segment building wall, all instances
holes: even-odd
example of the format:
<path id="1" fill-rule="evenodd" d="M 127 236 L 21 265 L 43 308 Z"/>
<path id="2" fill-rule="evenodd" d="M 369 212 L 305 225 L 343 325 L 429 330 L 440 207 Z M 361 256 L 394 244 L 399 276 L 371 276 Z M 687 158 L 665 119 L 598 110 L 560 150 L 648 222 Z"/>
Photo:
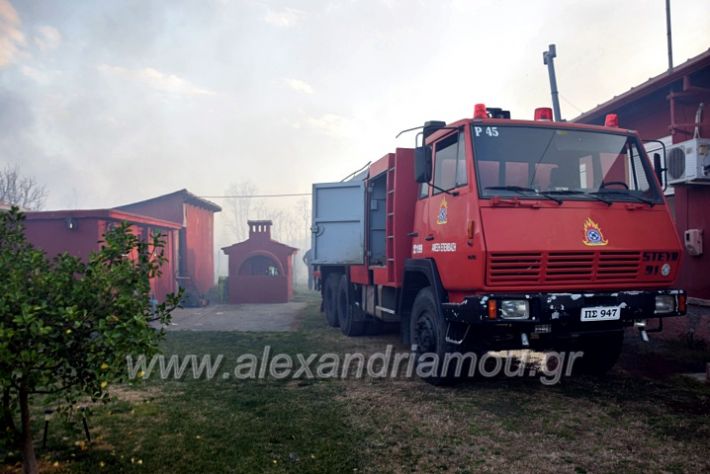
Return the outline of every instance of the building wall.
<path id="1" fill-rule="evenodd" d="M 43 220 L 27 219 L 25 223 L 26 236 L 29 242 L 36 247 L 42 249 L 50 258 L 65 252 L 80 258 L 86 262 L 90 253 L 99 249 L 98 242 L 101 238 L 103 229 L 103 221 L 96 219 L 74 219 L 75 227 L 72 231 L 68 229 L 65 219 L 51 219 Z"/>
<path id="2" fill-rule="evenodd" d="M 242 304 L 251 303 L 255 304 L 268 303 L 285 303 L 290 300 L 289 283 L 287 277 L 253 276 L 230 276 L 228 285 L 229 297 L 228 301 L 232 304 Z"/>
<path id="3" fill-rule="evenodd" d="M 102 238 L 108 224 L 108 220 L 97 218 L 73 218 L 74 228 L 69 230 L 65 218 L 39 219 L 31 218 L 25 221 L 25 230 L 28 241 L 38 248 L 42 249 L 50 258 L 65 252 L 87 261 L 91 253 L 99 250 Z M 171 229 L 160 229 L 160 232 L 166 234 L 166 240 L 165 255 L 168 259 L 161 269 L 161 275 L 151 280 L 151 289 L 153 294 L 159 301 L 163 301 L 166 295 L 177 290 L 175 275 L 174 243 L 176 230 Z M 130 230 L 136 235 L 146 238 L 154 228 L 149 226 L 133 225 Z"/>
<path id="4" fill-rule="evenodd" d="M 141 202 L 118 207 L 119 209 L 136 214 L 153 217 L 155 218 L 174 222 L 180 225 L 184 225 L 183 200 L 178 196 L 168 196 L 160 200 Z"/>
<path id="5" fill-rule="evenodd" d="M 619 111 L 619 123 L 621 127 L 634 129 L 638 131 L 642 139 L 656 139 L 670 135 L 669 125 L 671 121 L 670 116 L 670 111 L 667 98 L 668 90 L 658 90 L 645 97 L 643 101 L 630 104 Z M 601 118 L 599 125 L 603 125 L 605 119 Z M 653 110 L 653 114 L 648 112 Z"/>
<path id="6" fill-rule="evenodd" d="M 121 206 L 120 209 L 134 213 L 174 222 L 182 226 L 185 242 L 176 246 L 179 253 L 181 248 L 184 253 L 178 257 L 184 259 L 181 283 L 188 291 L 203 295 L 215 285 L 214 264 L 214 212 L 185 202 L 179 194 L 149 201 Z"/>
<path id="7" fill-rule="evenodd" d="M 161 268 L 161 275 L 151 280 L 151 288 L 154 294 L 159 301 L 163 301 L 167 294 L 177 292 L 178 288 L 176 277 L 177 273 L 177 253 L 175 247 L 177 240 L 177 230 L 171 229 L 172 230 L 150 228 L 147 237 L 152 239 L 152 235 L 159 232 L 162 236 L 164 244 L 163 250 L 166 261 Z"/>
<path id="8" fill-rule="evenodd" d="M 184 207 L 185 211 L 186 263 L 186 270 L 198 292 L 203 295 L 215 284 L 214 271 L 214 242 L 213 213 L 206 209 L 185 203 Z"/>
<path id="9" fill-rule="evenodd" d="M 683 269 L 678 280 L 678 285 L 688 291 L 689 295 L 696 297 L 710 300 L 710 246 L 707 241 L 710 237 L 710 186 L 694 185 L 684 185 L 675 187 L 675 201 L 677 210 L 676 217 L 676 225 L 680 238 L 684 240 L 684 230 L 689 229 L 703 229 L 703 256 L 691 256 L 684 252 L 682 264 Z"/>

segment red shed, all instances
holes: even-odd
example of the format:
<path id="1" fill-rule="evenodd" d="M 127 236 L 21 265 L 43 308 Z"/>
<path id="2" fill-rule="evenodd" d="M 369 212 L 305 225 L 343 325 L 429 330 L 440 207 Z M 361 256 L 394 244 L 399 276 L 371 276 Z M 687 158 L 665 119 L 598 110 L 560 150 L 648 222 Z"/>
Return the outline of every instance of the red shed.
<path id="1" fill-rule="evenodd" d="M 51 257 L 65 252 L 86 260 L 90 254 L 100 248 L 99 242 L 109 225 L 127 221 L 135 234 L 146 240 L 159 232 L 165 236 L 165 255 L 168 260 L 163 266 L 161 275 L 151 280 L 152 294 L 161 302 L 167 294 L 178 290 L 175 278 L 176 273 L 174 263 L 180 226 L 171 222 L 114 210 L 73 210 L 67 211 L 27 212 L 25 224 L 26 236 L 35 247 L 42 249 Z"/>
<path id="2" fill-rule="evenodd" d="M 215 284 L 214 271 L 214 213 L 221 211 L 221 207 L 210 201 L 201 198 L 183 189 L 175 192 L 138 202 L 117 207 L 121 210 L 165 220 L 178 224 L 179 228 L 179 239 L 177 259 L 177 272 L 179 284 L 185 288 L 189 296 L 198 297 L 205 294 Z"/>
<path id="3" fill-rule="evenodd" d="M 686 231 L 692 230 L 697 243 L 698 233 L 700 254 L 692 250 L 685 255 L 677 285 L 688 290 L 689 296 L 710 301 L 710 281 L 707 277 L 710 273 L 710 212 L 710 89 L 710 50 L 701 54 L 596 107 L 574 119 L 577 123 L 602 124 L 607 113 L 616 113 L 621 127 L 637 130 L 644 140 L 663 140 L 668 151 L 667 160 L 669 186 L 667 196 L 673 212 L 677 230 L 681 240 L 687 240 Z M 659 145 L 649 144 L 646 149 L 658 148 Z"/>
<path id="4" fill-rule="evenodd" d="M 249 240 L 221 249 L 229 256 L 229 267 L 228 290 L 230 303 L 284 303 L 289 301 L 293 294 L 293 284 L 292 275 L 293 255 L 299 250 L 271 239 L 271 230 L 272 222 L 268 220 L 250 221 L 248 222 L 249 230 Z"/>

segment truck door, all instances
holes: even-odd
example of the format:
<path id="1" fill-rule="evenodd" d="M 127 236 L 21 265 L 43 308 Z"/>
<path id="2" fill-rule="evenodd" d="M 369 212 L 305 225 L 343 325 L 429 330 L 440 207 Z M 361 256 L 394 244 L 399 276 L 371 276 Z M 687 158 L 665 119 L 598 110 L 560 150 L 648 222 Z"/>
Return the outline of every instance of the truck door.
<path id="1" fill-rule="evenodd" d="M 354 180 L 345 182 L 313 184 L 312 197 L 312 263 L 319 265 L 329 265 L 364 264 L 364 237 L 365 193 L 364 180 Z"/>
<path id="2" fill-rule="evenodd" d="M 466 257 L 467 249 L 468 203 L 469 183 L 464 131 L 458 131 L 443 137 L 434 144 L 433 167 L 433 187 L 431 187 L 428 207 L 429 221 L 429 231 L 424 246 L 425 252 L 436 261 L 443 284 L 448 289 L 465 287 L 467 268 L 470 264 Z"/>

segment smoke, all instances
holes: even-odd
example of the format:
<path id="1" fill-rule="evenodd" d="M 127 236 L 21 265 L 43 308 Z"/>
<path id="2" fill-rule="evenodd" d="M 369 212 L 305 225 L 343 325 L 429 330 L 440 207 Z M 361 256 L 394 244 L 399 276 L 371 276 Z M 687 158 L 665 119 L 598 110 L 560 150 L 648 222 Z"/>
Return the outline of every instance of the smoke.
<path id="1" fill-rule="evenodd" d="M 108 2 L 48 2 L 41 0 L 0 0 L 0 164 L 19 164 L 22 172 L 48 187 L 47 208 L 110 207 L 186 188 L 198 195 L 217 195 L 234 183 L 249 178 L 263 193 L 308 192 L 312 183 L 338 179 L 399 146 L 412 146 L 412 136 L 395 141 L 397 131 L 434 119 L 452 120 L 471 115 L 472 103 L 483 102 L 508 108 L 518 117 L 529 117 L 534 107 L 548 102 L 547 74 L 540 57 L 549 42 L 558 43 L 558 78 L 562 95 L 583 110 L 653 74 L 653 50 L 644 49 L 658 25 L 663 48 L 663 6 L 640 17 L 628 6 L 582 2 L 521 2 L 405 2 L 394 0 L 300 2 L 297 9 L 281 0 L 251 2 L 127 0 Z M 686 25 L 675 39 L 676 57 L 683 58 L 706 49 L 710 34 L 691 14 L 704 8 L 703 0 L 690 0 L 688 6 L 674 14 L 674 23 Z M 288 215 L 295 203 L 277 205 Z"/>
<path id="2" fill-rule="evenodd" d="M 7 141 L 21 134 L 32 126 L 34 122 L 34 118 L 28 103 L 21 95 L 17 95 L 6 89 L 0 87 L 0 140 Z"/>

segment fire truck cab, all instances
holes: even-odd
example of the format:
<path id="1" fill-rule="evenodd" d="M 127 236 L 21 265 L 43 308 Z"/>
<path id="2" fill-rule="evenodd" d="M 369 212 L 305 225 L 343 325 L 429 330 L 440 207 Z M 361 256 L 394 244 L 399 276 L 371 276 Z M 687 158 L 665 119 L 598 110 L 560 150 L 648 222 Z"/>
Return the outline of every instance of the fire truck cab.
<path id="1" fill-rule="evenodd" d="M 686 314 L 686 292 L 673 287 L 680 262 L 681 246 L 660 186 L 661 159 L 656 157 L 656 173 L 636 132 L 617 127 L 612 116 L 604 127 L 552 121 L 549 109 L 536 109 L 535 120 L 512 120 L 507 112 L 478 104 L 473 117 L 452 123 L 428 122 L 421 129 L 421 145 L 389 153 L 346 181 L 313 185 L 313 262 L 320 270 L 324 313 L 329 324 L 354 337 L 383 322 L 400 322 L 402 339 L 420 353 L 442 354 L 466 350 L 484 351 L 527 347 L 583 350 L 583 370 L 603 373 L 615 363 L 621 351 L 625 326 L 636 325 L 645 334 L 662 328 L 662 318 Z M 646 328 L 646 320 L 659 319 L 655 329 Z"/>

